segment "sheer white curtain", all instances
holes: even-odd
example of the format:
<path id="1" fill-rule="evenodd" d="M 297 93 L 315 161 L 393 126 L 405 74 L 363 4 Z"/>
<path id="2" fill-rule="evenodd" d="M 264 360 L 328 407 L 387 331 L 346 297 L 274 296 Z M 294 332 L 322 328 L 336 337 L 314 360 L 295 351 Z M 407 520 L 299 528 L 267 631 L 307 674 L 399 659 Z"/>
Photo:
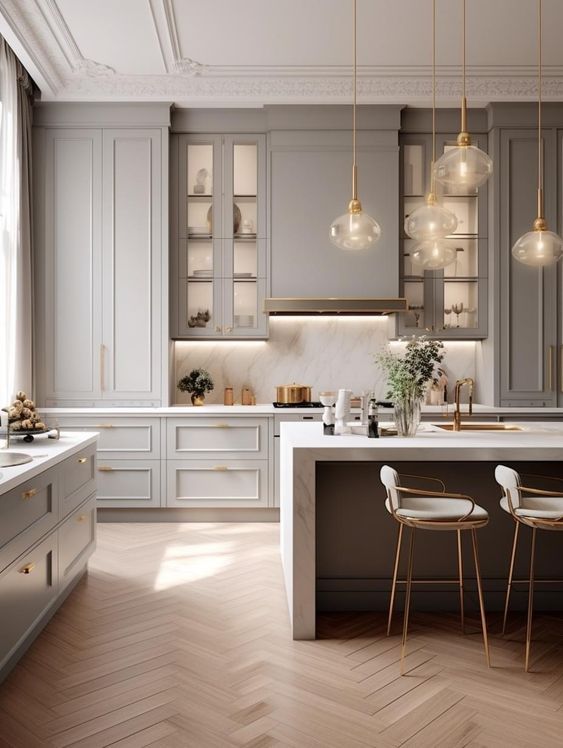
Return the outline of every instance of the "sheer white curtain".
<path id="1" fill-rule="evenodd" d="M 19 388 L 32 393 L 32 307 L 31 226 L 30 201 L 31 103 L 29 93 L 31 83 L 27 74 L 3 38 L 0 36 L 0 295 L 0 407 L 6 405 Z"/>

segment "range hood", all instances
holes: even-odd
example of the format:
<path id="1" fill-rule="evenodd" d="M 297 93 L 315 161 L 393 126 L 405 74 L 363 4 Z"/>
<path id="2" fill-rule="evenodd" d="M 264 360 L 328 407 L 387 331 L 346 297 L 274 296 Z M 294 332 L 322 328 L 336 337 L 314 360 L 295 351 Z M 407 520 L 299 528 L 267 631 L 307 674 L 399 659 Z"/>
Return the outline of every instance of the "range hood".
<path id="1" fill-rule="evenodd" d="M 350 298 L 338 297 L 312 297 L 277 297 L 264 299 L 264 312 L 271 316 L 294 316 L 307 315 L 312 316 L 316 315 L 339 316 L 353 315 L 372 316 L 380 316 L 409 311 L 406 298 L 368 298 L 354 297 Z"/>

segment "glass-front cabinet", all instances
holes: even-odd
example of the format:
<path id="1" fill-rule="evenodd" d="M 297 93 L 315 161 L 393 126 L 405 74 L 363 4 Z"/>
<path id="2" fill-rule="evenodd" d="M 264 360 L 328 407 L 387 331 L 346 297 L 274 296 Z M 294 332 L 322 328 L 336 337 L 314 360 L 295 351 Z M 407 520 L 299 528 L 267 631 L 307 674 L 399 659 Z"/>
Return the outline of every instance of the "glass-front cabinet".
<path id="1" fill-rule="evenodd" d="M 398 316 L 397 331 L 399 335 L 425 334 L 443 339 L 476 339 L 487 337 L 487 251 L 486 184 L 474 194 L 466 195 L 455 194 L 437 183 L 436 188 L 441 204 L 456 214 L 459 222 L 455 233 L 449 237 L 456 249 L 456 261 L 441 271 L 426 271 L 410 262 L 410 258 L 418 242 L 409 238 L 404 232 L 404 219 L 416 208 L 423 205 L 430 186 L 430 175 L 432 152 L 432 139 L 430 134 L 404 134 L 401 138 L 401 223 L 400 230 L 401 262 L 400 273 L 402 294 L 409 303 L 409 312 Z M 437 136 L 437 156 L 455 144 L 456 134 Z M 486 143 L 478 136 L 473 136 L 474 143 L 486 151 Z"/>
<path id="2" fill-rule="evenodd" d="M 267 317 L 261 312 L 268 284 L 266 216 L 265 135 L 179 135 L 174 147 L 173 158 L 177 158 L 177 177 L 178 197 L 177 254 L 172 263 L 172 283 L 174 287 L 171 324 L 174 338 L 226 338 L 265 337 L 267 333 Z"/>

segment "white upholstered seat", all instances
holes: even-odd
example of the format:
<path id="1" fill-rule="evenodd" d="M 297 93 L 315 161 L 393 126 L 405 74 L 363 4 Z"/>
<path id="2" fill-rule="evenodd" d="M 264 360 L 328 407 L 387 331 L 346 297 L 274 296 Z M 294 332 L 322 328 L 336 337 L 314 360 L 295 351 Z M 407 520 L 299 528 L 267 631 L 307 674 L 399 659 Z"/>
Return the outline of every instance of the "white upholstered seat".
<path id="1" fill-rule="evenodd" d="M 515 507 L 514 511 L 517 516 L 524 517 L 531 517 L 541 519 L 556 519 L 563 516 L 563 497 L 550 497 L 522 496 L 519 506 Z M 501 497 L 500 504 L 503 510 L 509 513 L 511 512 L 507 496 Z"/>
<path id="2" fill-rule="evenodd" d="M 418 520 L 435 521 L 456 521 L 466 516 L 471 506 L 467 501 L 454 498 L 448 498 L 446 494 L 444 497 L 436 498 L 420 496 L 401 497 L 399 506 L 396 511 L 397 516 Z M 486 520 L 488 516 L 487 510 L 476 504 L 466 521 L 473 521 Z M 392 513 L 389 498 L 385 503 L 387 510 Z"/>

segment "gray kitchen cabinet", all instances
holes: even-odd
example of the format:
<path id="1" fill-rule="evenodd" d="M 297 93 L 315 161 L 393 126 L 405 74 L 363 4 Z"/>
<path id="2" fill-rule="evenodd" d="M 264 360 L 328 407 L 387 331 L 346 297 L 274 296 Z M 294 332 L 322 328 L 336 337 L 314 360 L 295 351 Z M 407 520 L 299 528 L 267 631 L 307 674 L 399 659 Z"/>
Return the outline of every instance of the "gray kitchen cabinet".
<path id="1" fill-rule="evenodd" d="M 498 232 L 500 309 L 499 318 L 499 376 L 500 406 L 557 406 L 561 373 L 559 317 L 561 287 L 558 288 L 559 267 L 537 268 L 526 266 L 513 259 L 511 249 L 516 240 L 530 229 L 535 216 L 537 159 L 537 130 L 530 128 L 501 128 L 499 135 L 499 156 L 494 167 L 499 170 Z M 547 128 L 543 133 L 545 184 L 545 213 L 550 226 L 557 227 L 556 197 L 558 174 L 558 146 L 556 130 Z"/>
<path id="2" fill-rule="evenodd" d="M 265 136 L 258 134 L 219 135 L 183 134 L 172 136 L 171 161 L 172 200 L 171 323 L 172 337 L 176 339 L 262 338 L 267 336 L 267 318 L 261 310 L 268 287 L 268 273 L 266 205 L 266 161 Z"/>
<path id="3" fill-rule="evenodd" d="M 36 290 L 35 316 L 37 373 L 36 398 L 43 406 L 69 404 L 87 406 L 102 404 L 159 405 L 163 394 L 162 341 L 166 331 L 162 309 L 163 243 L 166 199 L 163 194 L 167 167 L 167 136 L 161 127 L 140 127 L 98 128 L 44 126 L 40 119 L 35 128 L 35 198 L 34 221 L 36 256 L 35 286 Z"/>
<path id="4" fill-rule="evenodd" d="M 401 251 L 400 269 L 401 293 L 409 302 L 409 313 L 397 316 L 397 335 L 423 334 L 445 340 L 486 338 L 488 333 L 488 308 L 487 185 L 482 186 L 477 193 L 469 195 L 457 194 L 436 183 L 435 188 L 441 204 L 458 216 L 458 227 L 449 240 L 456 244 L 457 260 L 442 271 L 426 271 L 410 263 L 410 255 L 418 243 L 404 232 L 404 221 L 411 212 L 424 204 L 430 185 L 432 153 L 432 133 L 406 133 L 401 135 L 400 239 Z M 437 157 L 455 144 L 456 133 L 437 133 L 436 146 Z M 487 139 L 484 134 L 472 135 L 475 144 L 487 151 Z"/>

